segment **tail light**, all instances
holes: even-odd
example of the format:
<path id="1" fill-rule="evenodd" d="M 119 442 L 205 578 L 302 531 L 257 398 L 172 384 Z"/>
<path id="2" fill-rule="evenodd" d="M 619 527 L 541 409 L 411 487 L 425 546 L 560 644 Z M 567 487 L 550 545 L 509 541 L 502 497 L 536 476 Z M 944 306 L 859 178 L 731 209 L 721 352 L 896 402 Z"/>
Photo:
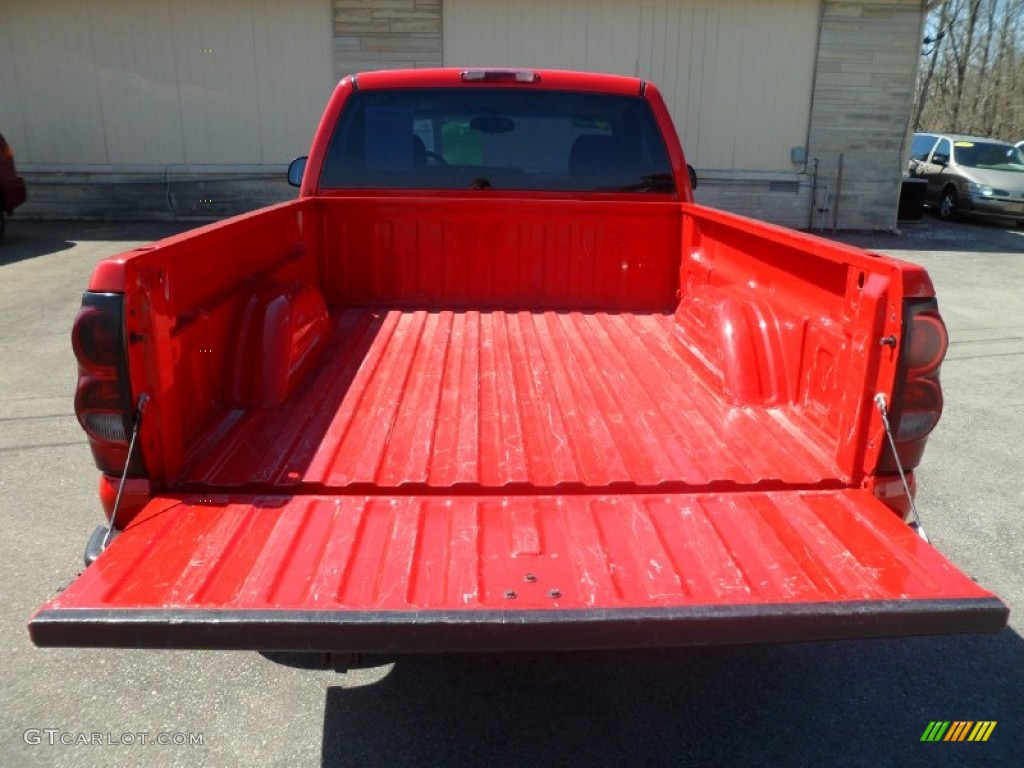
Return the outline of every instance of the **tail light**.
<path id="1" fill-rule="evenodd" d="M 939 373 L 948 345 L 948 335 L 934 299 L 906 301 L 904 312 L 904 337 L 900 355 L 898 376 L 889 415 L 896 445 L 896 453 L 904 470 L 910 471 L 920 464 L 927 438 L 941 417 L 943 402 Z M 896 458 L 888 444 L 878 466 L 878 473 L 897 472 Z"/>
<path id="2" fill-rule="evenodd" d="M 72 331 L 72 344 L 79 366 L 79 374 L 75 397 L 75 411 L 79 422 L 87 434 L 97 467 L 104 473 L 119 475 L 124 472 L 133 422 L 133 407 L 127 368 L 127 356 L 123 310 L 123 296 L 119 294 L 86 292 Z M 142 463 L 137 450 L 128 468 L 129 476 L 137 477 L 143 474 Z"/>
<path id="3" fill-rule="evenodd" d="M 0 155 L 10 160 L 14 160 L 14 156 L 13 149 L 7 144 L 3 144 L 2 148 L 0 148 Z"/>

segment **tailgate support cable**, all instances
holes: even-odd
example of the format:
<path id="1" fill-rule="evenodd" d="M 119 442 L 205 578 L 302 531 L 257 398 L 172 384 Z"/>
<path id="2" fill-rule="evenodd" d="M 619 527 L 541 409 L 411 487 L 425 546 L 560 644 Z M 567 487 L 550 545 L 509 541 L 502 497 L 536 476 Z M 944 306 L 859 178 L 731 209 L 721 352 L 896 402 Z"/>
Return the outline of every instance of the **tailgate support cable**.
<path id="1" fill-rule="evenodd" d="M 109 543 L 114 529 L 124 487 L 125 486 L 141 423 L 142 417 L 149 399 L 149 395 L 143 391 L 139 398 L 124 468 L 118 488 L 107 529 L 100 547 L 100 551 L 105 550 Z"/>
<path id="2" fill-rule="evenodd" d="M 930 541 L 922 526 L 913 496 L 898 454 L 894 437 L 888 417 L 886 394 L 880 392 L 875 395 L 874 400 L 879 412 L 905 493 L 908 500 L 911 513 L 910 527 L 926 542 Z"/>

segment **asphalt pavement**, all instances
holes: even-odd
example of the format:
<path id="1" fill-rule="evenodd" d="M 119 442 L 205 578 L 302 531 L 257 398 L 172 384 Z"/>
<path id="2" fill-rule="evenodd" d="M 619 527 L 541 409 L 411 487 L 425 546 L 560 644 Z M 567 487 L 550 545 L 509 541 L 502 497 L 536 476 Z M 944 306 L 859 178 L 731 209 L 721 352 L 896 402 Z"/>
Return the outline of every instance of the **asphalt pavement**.
<path id="1" fill-rule="evenodd" d="M 907 226 L 902 235 L 857 235 L 842 239 L 924 264 L 932 276 L 953 341 L 942 374 L 947 409 L 918 474 L 922 518 L 936 547 L 1011 605 L 1011 628 L 993 635 L 700 648 L 646 652 L 440 656 L 371 660 L 371 666 L 342 674 L 275 662 L 256 653 L 36 649 L 24 629 L 31 612 L 77 575 L 87 536 L 101 520 L 95 489 L 96 471 L 73 413 L 72 396 L 76 371 L 68 333 L 94 262 L 120 250 L 184 229 L 185 225 L 25 222 L 14 219 L 0 251 L 0 568 L 4 589 L 0 641 L 0 766 L 325 765 L 514 765 L 959 766 L 1024 764 L 1024 443 L 1024 232 L 978 223 L 946 224 L 931 220 Z M 987 743 L 922 743 L 919 738 L 931 720 L 994 720 L 998 723 Z"/>

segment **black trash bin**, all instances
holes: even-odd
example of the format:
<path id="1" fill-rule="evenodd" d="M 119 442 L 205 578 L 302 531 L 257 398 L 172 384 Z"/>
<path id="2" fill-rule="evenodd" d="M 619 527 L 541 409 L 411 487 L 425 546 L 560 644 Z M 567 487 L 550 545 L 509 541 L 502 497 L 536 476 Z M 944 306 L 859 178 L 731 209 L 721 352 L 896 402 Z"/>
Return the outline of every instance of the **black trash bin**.
<path id="1" fill-rule="evenodd" d="M 898 207 L 898 220 L 921 220 L 924 214 L 925 194 L 927 187 L 927 180 L 919 178 L 907 177 L 902 180 L 901 190 Z"/>

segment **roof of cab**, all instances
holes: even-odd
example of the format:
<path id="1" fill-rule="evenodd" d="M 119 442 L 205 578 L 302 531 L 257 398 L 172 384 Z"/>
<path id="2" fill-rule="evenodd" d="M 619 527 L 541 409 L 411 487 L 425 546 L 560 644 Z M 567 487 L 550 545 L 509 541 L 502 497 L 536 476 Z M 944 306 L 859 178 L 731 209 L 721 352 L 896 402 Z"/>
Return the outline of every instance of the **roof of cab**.
<path id="1" fill-rule="evenodd" d="M 638 78 L 560 70 L 521 68 L 468 67 L 464 68 L 444 68 L 376 71 L 360 73 L 354 76 L 358 90 L 453 87 L 515 87 L 531 89 L 560 90 L 583 92 L 595 92 L 624 95 L 640 95 L 645 84 Z M 493 81 L 464 81 L 460 75 L 467 71 L 502 72 L 530 72 L 540 76 L 536 82 L 518 82 L 513 80 Z"/>

